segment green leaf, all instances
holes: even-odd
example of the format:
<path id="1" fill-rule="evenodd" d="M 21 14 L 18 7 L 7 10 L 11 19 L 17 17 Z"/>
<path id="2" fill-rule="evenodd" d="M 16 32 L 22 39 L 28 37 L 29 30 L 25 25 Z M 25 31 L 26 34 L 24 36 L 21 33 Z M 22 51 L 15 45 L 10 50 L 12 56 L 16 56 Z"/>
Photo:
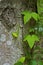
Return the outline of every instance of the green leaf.
<path id="1" fill-rule="evenodd" d="M 34 29 L 32 28 L 28 31 L 30 32 L 34 32 Z"/>
<path id="2" fill-rule="evenodd" d="M 40 15 L 34 12 L 33 11 L 31 15 L 37 22 L 40 17 L 38 16 Z"/>
<path id="3" fill-rule="evenodd" d="M 33 59 L 29 61 L 28 64 L 29 65 L 37 65 L 37 64 L 36 60 L 33 60 Z"/>
<path id="4" fill-rule="evenodd" d="M 12 32 L 12 36 L 17 38 L 18 37 L 18 33 L 16 32 Z"/>
<path id="5" fill-rule="evenodd" d="M 32 35 L 33 40 L 35 41 L 39 41 L 39 37 L 36 35 Z"/>
<path id="6" fill-rule="evenodd" d="M 36 60 L 32 60 L 31 63 L 31 65 L 37 65 L 37 64 Z"/>
<path id="7" fill-rule="evenodd" d="M 41 60 L 39 61 L 38 62 L 39 65 L 43 65 L 43 63 Z"/>
<path id="8" fill-rule="evenodd" d="M 18 62 L 13 65 L 23 65 L 24 61 L 25 61 L 25 57 L 22 57 L 17 61 Z"/>
<path id="9" fill-rule="evenodd" d="M 31 18 L 31 13 L 29 11 L 25 11 L 21 13 L 24 15 L 24 25 L 25 23 L 26 25 L 27 21 L 28 23 Z"/>
<path id="10" fill-rule="evenodd" d="M 25 61 L 25 57 L 21 57 L 19 60 L 19 62 L 23 63 Z"/>
<path id="11" fill-rule="evenodd" d="M 13 65 L 24 65 L 20 62 L 18 62 Z"/>
<path id="12" fill-rule="evenodd" d="M 21 15 L 24 15 L 24 24 L 25 24 L 30 21 L 31 18 L 34 18 L 37 22 L 40 17 L 39 14 L 35 13 L 36 12 L 25 11 L 21 13 L 23 14 Z"/>
<path id="13" fill-rule="evenodd" d="M 25 37 L 24 40 L 25 41 L 27 41 L 30 48 L 32 48 L 34 46 L 35 40 L 36 42 L 39 41 L 39 37 L 35 35 L 29 35 Z"/>

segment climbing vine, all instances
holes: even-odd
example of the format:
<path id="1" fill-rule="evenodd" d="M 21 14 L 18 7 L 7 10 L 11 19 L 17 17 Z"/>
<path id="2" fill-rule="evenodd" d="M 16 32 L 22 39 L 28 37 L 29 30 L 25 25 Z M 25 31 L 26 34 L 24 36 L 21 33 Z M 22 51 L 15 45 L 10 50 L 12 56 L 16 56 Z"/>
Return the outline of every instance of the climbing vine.
<path id="1" fill-rule="evenodd" d="M 30 25 L 29 23 L 30 27 L 28 28 L 30 28 L 28 33 L 29 34 L 25 36 L 23 40 L 25 43 L 25 45 L 27 41 L 28 47 L 31 48 L 26 50 L 30 50 L 28 53 L 26 52 L 27 55 L 24 57 L 20 58 L 18 62 L 13 65 L 23 65 L 24 61 L 28 60 L 28 62 L 24 65 L 39 65 L 37 64 L 42 65 L 43 65 L 43 61 L 42 63 L 40 55 L 39 53 L 39 57 L 37 53 L 37 49 L 40 49 L 40 47 L 38 46 L 34 48 L 35 44 L 35 43 L 39 42 L 40 38 L 36 33 L 37 29 L 35 32 L 35 30 L 36 22 L 37 24 L 40 18 L 39 14 L 35 13 L 36 12 L 25 11 L 23 12 L 22 13 L 24 21 L 24 25 L 26 25 L 29 21 Z M 34 21 L 32 21 L 30 22 L 30 19 L 36 20 Z M 38 57 L 39 58 L 37 62 L 37 60 L 36 57 L 37 59 L 37 55 Z M 33 24 L 31 25 L 31 22 L 32 22 L 33 22 Z M 33 25 L 34 23 L 35 23 L 34 27 Z M 38 33 L 38 32 L 37 31 L 37 33 Z"/>

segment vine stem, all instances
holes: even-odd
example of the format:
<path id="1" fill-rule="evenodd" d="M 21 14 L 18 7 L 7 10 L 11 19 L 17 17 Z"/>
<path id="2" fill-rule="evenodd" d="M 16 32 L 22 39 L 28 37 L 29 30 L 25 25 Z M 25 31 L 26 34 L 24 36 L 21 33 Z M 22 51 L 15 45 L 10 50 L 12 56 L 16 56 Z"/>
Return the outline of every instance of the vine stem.
<path id="1" fill-rule="evenodd" d="M 34 45 L 32 49 L 30 49 L 31 60 L 32 58 L 33 60 L 33 55 L 34 47 Z"/>

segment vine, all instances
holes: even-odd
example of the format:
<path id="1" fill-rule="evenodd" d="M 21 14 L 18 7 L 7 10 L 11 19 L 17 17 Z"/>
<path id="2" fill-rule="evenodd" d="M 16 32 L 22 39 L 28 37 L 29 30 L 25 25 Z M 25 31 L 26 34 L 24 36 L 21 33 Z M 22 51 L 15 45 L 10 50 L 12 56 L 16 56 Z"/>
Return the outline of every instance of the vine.
<path id="1" fill-rule="evenodd" d="M 37 64 L 42 65 L 43 65 L 43 61 L 42 63 L 40 55 L 39 53 L 39 57 L 37 53 L 38 48 L 39 49 L 41 48 L 38 46 L 34 48 L 36 42 L 39 42 L 40 38 L 36 33 L 37 29 L 35 32 L 35 27 L 37 22 L 38 24 L 38 21 L 40 18 L 39 14 L 35 13 L 36 12 L 25 11 L 23 12 L 22 13 L 23 17 L 24 16 L 23 20 L 24 18 L 24 22 L 25 26 L 29 21 L 30 25 L 29 23 L 30 27 L 29 26 L 30 30 L 29 28 L 29 34 L 24 37 L 23 41 L 26 42 L 27 42 L 28 46 L 30 49 L 30 51 L 27 53 L 26 51 L 27 55 L 24 57 L 20 58 L 18 62 L 13 65 L 23 65 L 24 61 L 28 60 L 28 62 L 24 65 L 39 65 Z M 35 21 L 34 22 L 33 21 L 32 21 L 30 22 L 30 19 L 34 19 Z M 36 57 L 38 56 L 38 59 L 37 61 Z M 33 22 L 33 24 L 31 25 L 31 22 L 32 22 Z M 34 27 L 33 25 L 35 23 Z M 29 50 L 29 49 L 25 49 L 28 50 Z M 37 33 L 38 33 L 38 32 L 37 31 Z M 26 44 L 26 43 L 25 42 L 25 44 Z M 35 49 L 35 50 L 34 51 L 34 49 Z M 22 60 L 21 61 L 21 59 L 22 59 Z"/>

